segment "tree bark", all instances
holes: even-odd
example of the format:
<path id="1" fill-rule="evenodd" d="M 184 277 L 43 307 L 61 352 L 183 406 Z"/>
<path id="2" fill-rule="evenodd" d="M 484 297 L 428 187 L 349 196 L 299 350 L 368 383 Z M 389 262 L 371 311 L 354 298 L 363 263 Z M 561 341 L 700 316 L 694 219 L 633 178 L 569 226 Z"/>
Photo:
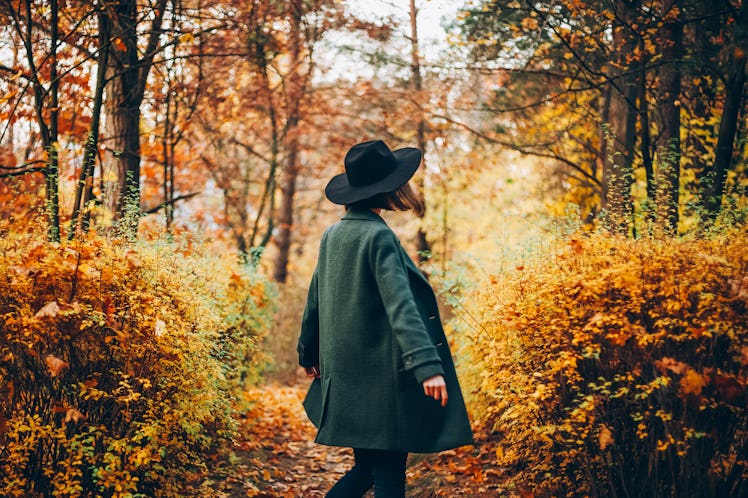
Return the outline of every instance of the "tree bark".
<path id="1" fill-rule="evenodd" d="M 51 0 L 50 7 L 51 11 L 50 56 L 50 125 L 49 142 L 46 146 L 48 151 L 48 171 L 46 175 L 47 185 L 46 196 L 48 216 L 48 240 L 60 242 L 59 195 L 59 167 L 58 144 L 59 104 L 59 83 L 57 57 L 57 47 L 59 40 L 59 7 L 58 0 Z"/>
<path id="2" fill-rule="evenodd" d="M 289 35 L 291 39 L 289 68 L 291 68 L 286 80 L 287 84 L 286 93 L 288 114 L 286 120 L 284 139 L 287 152 L 286 163 L 282 173 L 281 188 L 281 201 L 278 219 L 277 246 L 278 250 L 274 267 L 273 277 L 276 282 L 285 283 L 288 275 L 288 263 L 293 231 L 294 207 L 297 180 L 299 172 L 298 162 L 299 146 L 298 133 L 297 129 L 300 118 L 301 103 L 305 90 L 305 78 L 299 70 L 301 47 L 301 6 L 299 2 L 293 2 L 291 6 L 291 31 Z"/>
<path id="3" fill-rule="evenodd" d="M 719 129 L 714 163 L 703 194 L 703 205 L 708 223 L 713 221 L 721 209 L 723 195 L 727 174 L 731 164 L 738 121 L 743 98 L 744 88 L 746 80 L 746 55 L 745 46 L 741 47 L 736 44 L 731 50 L 727 70 L 727 80 L 725 86 L 725 99 Z M 740 29 L 745 30 L 748 26 L 748 10 L 743 3 L 738 14 L 736 30 Z"/>
<path id="4" fill-rule="evenodd" d="M 609 197 L 609 184 L 608 174 L 609 164 L 613 150 L 613 139 L 610 127 L 610 111 L 611 103 L 612 85 L 608 84 L 603 87 L 600 98 L 600 118 L 601 124 L 599 130 L 600 143 L 599 162 L 600 166 L 597 170 L 602 172 L 602 179 L 600 183 L 600 209 L 604 210 L 607 205 L 607 201 Z"/>
<path id="5" fill-rule="evenodd" d="M 50 56 L 50 86 L 47 90 L 39 79 L 39 68 L 36 64 L 34 57 L 33 35 L 34 25 L 31 0 L 24 1 L 25 32 L 22 28 L 21 13 L 11 8 L 9 13 L 13 19 L 14 25 L 23 42 L 30 71 L 30 78 L 34 96 L 34 108 L 43 146 L 47 154 L 45 168 L 41 171 L 45 178 L 45 203 L 47 219 L 47 238 L 51 241 L 60 241 L 59 213 L 59 169 L 57 148 L 58 120 L 58 93 L 59 85 L 57 69 L 57 45 L 59 41 L 58 32 L 59 13 L 57 0 L 53 0 L 51 5 Z M 48 93 L 50 97 L 49 109 L 45 107 L 45 97 Z M 45 117 L 45 111 L 49 111 L 49 124 Z"/>
<path id="6" fill-rule="evenodd" d="M 170 85 L 165 98 L 164 129 L 162 139 L 163 197 L 164 195 L 165 226 L 166 234 L 171 236 L 172 228 L 174 207 L 172 202 L 174 195 L 174 146 L 175 146 L 173 134 L 172 107 L 171 90 Z"/>
<path id="7" fill-rule="evenodd" d="M 92 191 L 96 156 L 98 151 L 100 120 L 102 108 L 104 90 L 106 83 L 106 73 L 108 65 L 109 52 L 107 45 L 110 39 L 110 25 L 108 17 L 100 12 L 98 16 L 99 30 L 98 36 L 99 48 L 97 66 L 97 73 L 94 94 L 91 123 L 87 141 L 85 147 L 82 167 L 78 182 L 76 185 L 75 196 L 68 234 L 68 240 L 72 240 L 75 236 L 77 226 L 80 220 L 81 229 L 86 232 L 88 228 L 88 222 L 90 218 L 89 203 L 92 199 Z"/>
<path id="8" fill-rule="evenodd" d="M 113 38 L 110 48 L 110 82 L 106 91 L 107 132 L 110 155 L 108 162 L 115 179 L 106 183 L 106 207 L 115 222 L 119 222 L 125 237 L 132 240 L 137 237 L 140 214 L 140 108 L 144 96 L 147 80 L 158 45 L 167 0 L 159 0 L 154 12 L 147 45 L 143 58 L 138 58 L 137 35 L 138 9 L 136 0 L 118 0 L 116 6 L 108 10 L 113 28 Z"/>
<path id="9" fill-rule="evenodd" d="M 679 214 L 681 146 L 680 138 L 681 124 L 680 110 L 681 76 L 681 61 L 683 49 L 683 25 L 679 16 L 675 17 L 670 13 L 674 9 L 680 9 L 679 0 L 663 0 L 662 5 L 663 15 L 667 16 L 668 21 L 663 24 L 660 38 L 664 44 L 662 51 L 664 64 L 660 67 L 660 78 L 659 135 L 657 151 L 658 159 L 657 220 L 660 228 L 671 234 L 677 233 Z"/>
<path id="10" fill-rule="evenodd" d="M 646 72 L 647 58 L 643 57 L 641 65 L 640 84 L 640 109 L 639 118 L 641 133 L 641 141 L 642 163 L 645 172 L 647 209 L 646 218 L 648 222 L 652 223 L 655 217 L 654 214 L 656 198 L 656 187 L 653 162 L 652 139 L 650 123 Z"/>
<path id="11" fill-rule="evenodd" d="M 689 114 L 699 118 L 692 126 L 694 130 L 687 136 L 685 146 L 687 150 L 693 151 L 689 158 L 698 181 L 696 186 L 704 184 L 712 165 L 706 162 L 713 154 L 706 138 L 713 135 L 713 125 L 708 118 L 714 114 L 717 97 L 717 84 L 720 79 L 715 73 L 713 61 L 718 60 L 719 46 L 715 42 L 720 36 L 724 17 L 720 13 L 722 5 L 716 2 L 712 3 L 703 2 L 700 10 L 695 12 L 700 18 L 697 23 L 685 26 L 690 32 L 686 42 L 691 53 L 696 57 L 692 64 L 682 66 L 686 72 L 686 80 L 699 78 L 699 85 L 685 85 L 683 90 L 686 94 L 686 102 L 690 103 Z"/>
<path id="12" fill-rule="evenodd" d="M 604 190 L 606 194 L 603 200 L 603 207 L 607 213 L 607 227 L 616 233 L 629 234 L 632 227 L 633 204 L 631 194 L 633 179 L 632 167 L 636 140 L 636 124 L 638 112 L 636 105 L 639 88 L 638 79 L 638 71 L 634 71 L 632 61 L 635 61 L 636 34 L 630 31 L 630 27 L 635 19 L 640 0 L 616 0 L 616 17 L 613 24 L 612 61 L 609 74 L 611 89 L 609 121 L 613 156 L 608 156 L 603 171 Z"/>
<path id="13" fill-rule="evenodd" d="M 263 89 L 266 94 L 267 109 L 271 135 L 269 166 L 264 188 L 249 240 L 250 256 L 249 260 L 253 266 L 258 264 L 266 246 L 272 236 L 275 225 L 275 194 L 277 186 L 276 175 L 279 163 L 280 141 L 279 125 L 267 67 L 266 55 L 263 46 L 257 46 L 256 62 L 259 66 L 263 84 Z M 259 243 L 255 245 L 255 240 L 259 234 L 261 221 L 265 211 L 267 210 L 265 231 Z"/>
<path id="14" fill-rule="evenodd" d="M 298 152 L 298 141 L 294 139 L 289 145 L 288 156 L 283 172 L 283 176 L 281 184 L 281 202 L 279 211 L 277 241 L 278 253 L 276 257 L 273 275 L 275 281 L 281 283 L 285 283 L 288 275 L 288 269 L 289 255 L 293 230 L 294 204 L 294 199 L 298 174 L 298 166 L 297 162 Z"/>
<path id="15" fill-rule="evenodd" d="M 422 82 L 417 17 L 418 12 L 416 7 L 415 0 L 410 0 L 409 12 L 411 32 L 411 67 L 414 92 L 418 107 L 418 114 L 416 126 L 416 137 L 417 147 L 423 152 L 421 171 L 414 180 L 417 192 L 422 196 L 424 203 L 424 212 L 419 214 L 420 221 L 416 237 L 416 246 L 420 261 L 426 261 L 431 249 L 424 226 L 426 209 L 425 208 L 425 191 L 424 178 L 426 173 L 425 156 L 426 143 L 425 136 L 425 129 L 426 125 L 422 105 Z"/>

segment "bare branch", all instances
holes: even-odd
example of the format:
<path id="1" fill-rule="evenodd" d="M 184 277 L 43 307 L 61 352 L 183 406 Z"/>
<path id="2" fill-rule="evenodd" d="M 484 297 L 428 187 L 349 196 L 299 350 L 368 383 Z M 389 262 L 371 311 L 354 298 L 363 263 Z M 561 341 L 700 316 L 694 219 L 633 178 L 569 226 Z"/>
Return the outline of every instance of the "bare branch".
<path id="1" fill-rule="evenodd" d="M 45 163 L 48 161 L 41 159 L 36 160 L 30 161 L 20 165 L 14 166 L 9 166 L 1 165 L 0 163 L 0 170 L 7 170 L 14 171 L 23 169 L 35 164 Z"/>
<path id="2" fill-rule="evenodd" d="M 46 167 L 37 167 L 35 168 L 30 168 L 23 170 L 19 171 L 15 171 L 8 173 L 4 173 L 0 174 L 0 178 L 7 178 L 21 176 L 31 173 L 46 173 Z"/>
<path id="3" fill-rule="evenodd" d="M 142 215 L 153 214 L 166 207 L 170 205 L 174 205 L 176 202 L 189 199 L 200 194 L 202 192 L 198 191 L 178 196 L 172 199 L 167 202 L 162 203 L 152 208 L 146 209 L 141 209 Z"/>
<path id="4" fill-rule="evenodd" d="M 521 153 L 538 157 L 553 159 L 565 164 L 581 174 L 590 182 L 600 187 L 601 181 L 583 168 L 583 167 L 564 157 L 552 152 L 541 152 L 535 151 L 526 146 L 519 145 L 497 139 L 471 127 L 468 125 L 447 116 L 432 114 L 434 118 L 442 119 L 448 122 L 464 129 L 474 135 L 490 143 L 504 146 Z"/>

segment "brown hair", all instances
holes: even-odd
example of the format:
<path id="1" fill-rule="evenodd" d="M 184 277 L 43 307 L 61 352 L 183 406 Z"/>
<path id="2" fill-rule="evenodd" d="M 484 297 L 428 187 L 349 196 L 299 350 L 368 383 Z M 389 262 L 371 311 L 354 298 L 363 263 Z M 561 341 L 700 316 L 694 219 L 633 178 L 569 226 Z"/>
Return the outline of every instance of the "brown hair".
<path id="1" fill-rule="evenodd" d="M 425 210 L 423 199 L 411 186 L 409 182 L 406 183 L 393 192 L 381 193 L 365 199 L 346 205 L 346 209 L 357 208 L 362 209 L 381 208 L 394 211 L 407 211 L 412 209 L 418 216 L 422 216 Z"/>

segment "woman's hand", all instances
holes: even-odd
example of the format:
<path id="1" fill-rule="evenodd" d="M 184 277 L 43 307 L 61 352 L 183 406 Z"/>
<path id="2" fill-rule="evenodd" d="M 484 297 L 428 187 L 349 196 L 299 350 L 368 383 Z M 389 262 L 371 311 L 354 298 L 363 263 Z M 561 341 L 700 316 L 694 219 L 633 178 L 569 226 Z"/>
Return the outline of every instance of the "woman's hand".
<path id="1" fill-rule="evenodd" d="M 441 401 L 441 406 L 445 407 L 447 403 L 448 399 L 446 384 L 444 378 L 441 374 L 439 374 L 425 379 L 422 384 L 426 395 L 433 398 L 438 401 Z"/>
<path id="2" fill-rule="evenodd" d="M 307 368 L 305 368 L 305 371 L 308 377 L 319 378 L 320 374 L 319 365 L 315 365 L 315 366 Z"/>

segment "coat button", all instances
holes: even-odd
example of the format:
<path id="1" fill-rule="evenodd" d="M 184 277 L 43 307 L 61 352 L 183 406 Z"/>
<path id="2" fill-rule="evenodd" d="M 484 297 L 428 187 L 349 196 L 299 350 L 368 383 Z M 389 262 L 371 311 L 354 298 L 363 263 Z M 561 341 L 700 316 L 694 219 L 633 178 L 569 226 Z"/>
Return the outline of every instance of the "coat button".
<path id="1" fill-rule="evenodd" d="M 404 361 L 406 365 L 412 365 L 413 363 L 413 357 L 409 355 L 410 356 L 405 357 L 405 359 Z"/>

